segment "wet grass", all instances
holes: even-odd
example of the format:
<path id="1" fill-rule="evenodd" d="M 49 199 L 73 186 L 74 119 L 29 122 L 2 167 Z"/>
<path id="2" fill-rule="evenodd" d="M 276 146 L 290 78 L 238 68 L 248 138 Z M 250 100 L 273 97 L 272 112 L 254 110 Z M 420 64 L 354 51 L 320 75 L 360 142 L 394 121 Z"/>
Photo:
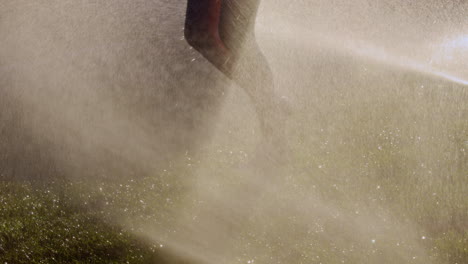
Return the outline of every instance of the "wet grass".
<path id="1" fill-rule="evenodd" d="M 71 194 L 73 190 L 71 185 L 63 184 L 37 189 L 26 183 L 0 183 L 0 216 L 0 258 L 3 263 L 148 263 L 154 252 L 154 246 L 148 245 L 140 241 L 122 228 L 104 220 L 102 211 L 88 209 L 84 206 L 78 205 Z"/>
<path id="2" fill-rule="evenodd" d="M 0 260 L 4 263 L 172 263 L 179 263 L 165 255 L 163 245 L 133 235 L 145 231 L 137 229 L 142 225 L 134 223 L 151 223 L 163 226 L 173 220 L 168 210 L 178 203 L 176 193 L 184 192 L 178 187 L 172 187 L 159 178 L 132 181 L 108 183 L 93 181 L 73 182 L 57 181 L 43 185 L 7 182 L 0 183 Z M 417 222 L 424 237 L 424 245 L 435 263 L 465 263 L 468 259 L 468 233 L 465 228 L 467 203 L 461 193 L 453 193 L 455 186 L 433 186 L 432 190 L 417 191 L 402 184 L 398 187 L 383 182 L 380 188 L 370 184 L 366 199 L 372 201 L 392 200 L 396 204 L 392 212 L 398 212 L 409 221 Z M 364 259 L 350 254 L 343 256 L 334 243 L 324 241 L 319 237 L 302 245 L 298 243 L 294 248 L 295 252 L 301 251 L 314 258 L 321 257 L 310 263 L 339 263 L 344 259 L 352 264 Z M 355 195 L 352 201 L 357 201 L 361 196 L 347 188 L 344 182 L 335 179 L 313 183 L 321 190 L 321 196 L 336 200 L 349 200 L 349 195 Z M 354 182 L 354 187 L 359 184 L 362 193 L 364 182 Z M 124 229 L 120 224 L 131 218 Z M 315 246 L 310 252 L 309 242 Z M 302 256 L 297 258 L 297 263 L 301 263 Z M 324 167 L 317 167 L 316 174 Z M 390 257 L 387 263 L 393 263 Z M 329 181 L 335 182 L 332 186 Z M 335 184 L 339 184 L 338 190 Z"/>
<path id="3" fill-rule="evenodd" d="M 168 253 L 163 252 L 161 244 L 149 241 L 134 235 L 137 230 L 130 226 L 124 228 L 117 223 L 129 218 L 135 221 L 142 220 L 149 220 L 156 221 L 165 215 L 160 211 L 161 215 L 155 216 L 158 208 L 147 209 L 144 199 L 162 199 L 163 192 L 154 190 L 157 181 L 151 180 L 142 181 L 138 186 L 133 180 L 114 184 L 107 182 L 103 188 L 104 182 L 89 181 L 83 182 L 58 180 L 46 183 L 10 182 L 0 182 L 0 262 L 13 264 L 30 263 L 176 263 Z"/>
<path id="4" fill-rule="evenodd" d="M 389 94 L 379 93 L 367 102 L 357 98 L 369 94 L 367 89 L 360 95 L 353 90 L 340 101 L 333 97 L 318 98 L 321 112 L 305 109 L 301 112 L 310 113 L 296 118 L 290 130 L 294 143 L 292 160 L 288 170 L 287 191 L 278 200 L 288 206 L 288 194 L 306 197 L 311 193 L 335 208 L 344 215 L 382 214 L 384 220 L 388 216 L 389 233 L 402 231 L 393 228 L 400 223 L 412 226 L 419 245 L 423 247 L 432 263 L 451 264 L 468 263 L 468 206 L 467 147 L 468 131 L 464 101 L 461 96 L 446 94 L 445 90 L 424 88 L 418 84 L 411 93 L 400 96 L 397 92 L 389 90 Z M 143 227 L 146 223 L 163 228 L 176 221 L 174 213 L 184 201 L 184 195 L 192 173 L 184 174 L 184 169 L 197 170 L 198 158 L 191 157 L 183 165 L 188 167 L 159 172 L 155 177 L 136 180 L 101 182 L 96 180 L 62 181 L 37 184 L 14 182 L 0 182 L 0 263 L 179 263 L 167 256 L 164 244 L 134 235 L 145 233 Z M 398 241 L 377 240 L 376 244 L 369 238 L 363 243 L 353 241 L 355 233 L 344 234 L 334 230 L 333 224 L 316 225 L 317 229 L 306 237 L 302 229 L 291 226 L 291 216 L 279 212 L 276 218 L 265 220 L 263 215 L 251 216 L 252 228 L 241 234 L 240 247 L 260 247 L 269 245 L 267 257 L 257 256 L 255 263 L 265 263 L 271 256 L 279 263 L 414 263 L 401 261 L 392 254 Z M 231 141 L 231 145 L 213 146 L 216 151 L 204 157 L 205 166 L 212 166 L 208 171 L 221 180 L 215 183 L 236 185 L 236 178 L 226 168 L 247 162 L 244 146 Z M 256 222 L 269 224 L 261 235 L 255 234 Z M 252 260 L 246 256 L 233 263 L 245 263 Z M 389 243 L 387 250 L 385 245 L 379 248 L 379 243 Z M 412 246 L 399 243 L 398 247 Z M 279 238 L 278 234 L 289 236 Z M 291 198 L 291 203 L 298 202 Z"/>

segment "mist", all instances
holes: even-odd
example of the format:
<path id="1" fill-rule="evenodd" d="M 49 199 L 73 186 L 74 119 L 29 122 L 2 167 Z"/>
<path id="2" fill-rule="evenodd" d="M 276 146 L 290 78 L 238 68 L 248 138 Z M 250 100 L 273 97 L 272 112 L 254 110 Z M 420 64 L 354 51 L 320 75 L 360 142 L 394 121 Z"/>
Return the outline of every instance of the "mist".
<path id="1" fill-rule="evenodd" d="M 450 263 L 450 257 L 436 255 L 440 234 L 452 232 L 467 233 L 468 204 L 463 195 L 467 193 L 468 83 L 468 4 L 463 1 L 320 1 L 291 1 L 263 0 L 256 26 L 257 39 L 273 71 L 276 92 L 291 104 L 292 112 L 284 128 L 290 150 L 282 163 L 267 158 L 276 149 L 261 145 L 263 136 L 251 98 L 188 45 L 182 36 L 186 2 L 165 0 L 103 1 L 39 0 L 35 1 L 3 0 L 0 6 L 0 180 L 44 184 L 61 179 L 75 183 L 86 183 L 76 203 L 105 189 L 119 190 L 119 185 L 129 186 L 128 200 L 104 205 L 104 198 L 97 195 L 101 210 L 106 212 L 105 221 L 121 226 L 171 256 L 167 263 L 269 263 Z M 145 208 L 139 214 L 129 213 L 130 206 Z M 120 201 L 119 192 L 111 201 Z"/>

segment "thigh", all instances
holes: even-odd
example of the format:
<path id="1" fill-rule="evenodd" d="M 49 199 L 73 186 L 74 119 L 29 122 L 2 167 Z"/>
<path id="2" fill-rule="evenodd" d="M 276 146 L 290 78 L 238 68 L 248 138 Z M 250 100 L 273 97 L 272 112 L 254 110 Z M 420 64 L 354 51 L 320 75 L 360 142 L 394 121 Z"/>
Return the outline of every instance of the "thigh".
<path id="1" fill-rule="evenodd" d="M 220 36 L 225 44 L 231 51 L 235 52 L 241 49 L 245 42 L 250 38 L 254 39 L 254 32 L 255 22 L 260 0 L 223 0 L 222 5 L 219 29 Z"/>
<path id="2" fill-rule="evenodd" d="M 185 26 L 187 29 L 192 30 L 201 31 L 209 29 L 210 18 L 207 13 L 210 9 L 210 7 L 213 3 L 213 0 L 188 0 L 187 7 Z"/>

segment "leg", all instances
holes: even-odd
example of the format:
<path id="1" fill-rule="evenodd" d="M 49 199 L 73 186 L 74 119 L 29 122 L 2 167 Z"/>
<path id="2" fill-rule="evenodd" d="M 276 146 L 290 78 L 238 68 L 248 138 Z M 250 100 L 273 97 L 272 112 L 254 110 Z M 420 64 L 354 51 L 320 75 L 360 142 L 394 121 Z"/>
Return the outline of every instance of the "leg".
<path id="1" fill-rule="evenodd" d="M 260 0 L 189 0 L 188 4 L 185 31 L 185 36 L 189 44 L 197 50 L 216 67 L 246 91 L 255 107 L 267 145 L 277 145 L 279 149 L 284 150 L 284 136 L 283 132 L 285 117 L 280 98 L 275 95 L 273 77 L 267 61 L 261 52 L 255 40 L 254 28 L 257 11 Z"/>

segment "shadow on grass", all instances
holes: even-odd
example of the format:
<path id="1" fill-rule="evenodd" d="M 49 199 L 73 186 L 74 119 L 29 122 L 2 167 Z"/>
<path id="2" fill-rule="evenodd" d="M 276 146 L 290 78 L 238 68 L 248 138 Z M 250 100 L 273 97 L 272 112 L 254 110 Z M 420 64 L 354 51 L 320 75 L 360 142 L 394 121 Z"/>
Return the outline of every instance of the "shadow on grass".
<path id="1" fill-rule="evenodd" d="M 100 204 L 77 201 L 75 191 L 79 190 L 70 182 L 56 182 L 41 185 L 28 182 L 10 182 L 2 181 L 0 185 L 0 245 L 0 257 L 1 263 L 32 263 L 145 263 L 171 264 L 182 263 L 195 263 L 190 260 L 181 259 L 170 254 L 158 244 L 142 240 L 120 226 L 112 223 L 112 219 L 102 216 L 106 213 Z M 89 192 L 88 197 L 93 196 Z"/>

